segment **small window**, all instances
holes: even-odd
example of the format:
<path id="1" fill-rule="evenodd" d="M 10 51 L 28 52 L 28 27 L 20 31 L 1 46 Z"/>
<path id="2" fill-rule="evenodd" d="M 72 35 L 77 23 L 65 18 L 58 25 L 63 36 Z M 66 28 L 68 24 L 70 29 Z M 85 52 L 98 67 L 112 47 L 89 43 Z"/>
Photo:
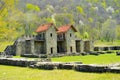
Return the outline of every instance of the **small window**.
<path id="1" fill-rule="evenodd" d="M 52 37 L 52 33 L 50 33 L 51 38 Z"/>
<path id="2" fill-rule="evenodd" d="M 43 36 L 41 35 L 43 34 L 39 34 L 39 37 Z"/>
<path id="3" fill-rule="evenodd" d="M 71 53 L 73 51 L 71 46 L 70 49 Z"/>
<path id="4" fill-rule="evenodd" d="M 72 37 L 72 34 L 70 32 L 70 37 Z"/>
<path id="5" fill-rule="evenodd" d="M 51 55 L 53 52 L 53 48 L 51 46 Z"/>
<path id="6" fill-rule="evenodd" d="M 45 37 L 45 33 L 43 33 L 43 37 Z"/>

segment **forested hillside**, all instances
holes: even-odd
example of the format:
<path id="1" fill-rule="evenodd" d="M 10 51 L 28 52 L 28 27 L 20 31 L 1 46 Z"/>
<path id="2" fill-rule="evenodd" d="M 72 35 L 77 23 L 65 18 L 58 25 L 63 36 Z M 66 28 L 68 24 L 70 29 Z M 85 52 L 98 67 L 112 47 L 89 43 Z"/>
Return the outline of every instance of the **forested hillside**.
<path id="1" fill-rule="evenodd" d="M 19 36 L 23 34 L 28 34 L 26 35 L 35 34 L 35 29 L 41 24 L 45 23 L 52 22 L 58 27 L 65 24 L 72 24 L 77 28 L 79 32 L 76 34 L 81 38 L 85 38 L 95 40 L 100 40 L 113 41 L 116 39 L 120 39 L 120 4 L 120 0 L 0 0 L 0 41 L 12 41 L 16 39 Z"/>

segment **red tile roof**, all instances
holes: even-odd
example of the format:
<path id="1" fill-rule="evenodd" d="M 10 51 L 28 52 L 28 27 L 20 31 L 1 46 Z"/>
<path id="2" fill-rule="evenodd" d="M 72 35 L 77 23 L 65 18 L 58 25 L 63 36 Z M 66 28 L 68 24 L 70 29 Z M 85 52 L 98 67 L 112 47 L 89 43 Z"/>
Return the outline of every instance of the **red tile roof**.
<path id="1" fill-rule="evenodd" d="M 67 32 L 71 27 L 76 33 L 77 31 L 73 25 L 66 25 L 59 27 L 57 33 L 64 33 Z"/>
<path id="2" fill-rule="evenodd" d="M 43 32 L 49 29 L 49 27 L 53 26 L 53 23 L 48 23 L 50 24 L 44 24 L 39 26 L 36 31 L 38 33 Z"/>
<path id="3" fill-rule="evenodd" d="M 44 24 L 39 26 L 36 31 L 38 33 L 43 32 L 47 30 L 52 26 L 55 27 L 56 31 L 58 32 L 56 33 L 63 33 L 67 32 L 71 27 L 76 33 L 77 31 L 73 25 L 65 25 L 58 28 L 56 28 L 53 23 L 48 23 L 50 24 Z"/>

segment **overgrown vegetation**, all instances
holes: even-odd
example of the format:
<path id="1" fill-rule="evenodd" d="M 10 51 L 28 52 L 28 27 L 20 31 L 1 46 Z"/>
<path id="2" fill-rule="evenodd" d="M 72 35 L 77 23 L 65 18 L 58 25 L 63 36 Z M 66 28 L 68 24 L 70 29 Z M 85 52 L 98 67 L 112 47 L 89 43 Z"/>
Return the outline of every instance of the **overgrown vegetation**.
<path id="1" fill-rule="evenodd" d="M 58 27 L 65 24 L 72 24 L 78 29 L 78 33 L 77 33 L 80 38 L 91 39 L 95 41 L 98 40 L 105 41 L 109 41 L 114 42 L 112 41 L 120 39 L 120 7 L 120 0 L 0 0 L 0 41 L 13 41 L 19 36 L 23 34 L 27 34 L 27 35 L 31 34 L 35 34 L 34 32 L 37 27 L 41 24 L 45 23 L 52 22 Z"/>

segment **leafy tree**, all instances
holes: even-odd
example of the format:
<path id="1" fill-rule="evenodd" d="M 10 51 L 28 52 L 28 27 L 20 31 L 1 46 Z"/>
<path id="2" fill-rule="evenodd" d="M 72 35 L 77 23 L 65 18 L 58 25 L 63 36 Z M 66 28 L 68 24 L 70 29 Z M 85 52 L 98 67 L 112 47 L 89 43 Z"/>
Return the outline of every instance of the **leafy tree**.
<path id="1" fill-rule="evenodd" d="M 112 41 L 113 42 L 116 38 L 116 21 L 114 20 L 109 19 L 103 24 L 102 31 L 101 33 L 103 34 L 101 36 L 103 37 L 101 38 L 107 41 Z"/>
<path id="2" fill-rule="evenodd" d="M 28 3 L 28 4 L 26 4 L 27 11 L 25 12 L 25 14 L 24 14 L 24 22 L 25 22 L 25 34 L 27 34 L 28 35 L 32 33 L 32 27 L 34 26 L 32 24 L 34 24 L 36 19 L 37 20 L 36 18 L 38 17 L 36 17 L 37 12 L 39 12 L 40 11 L 40 8 L 38 6 L 31 4 Z M 32 25 L 32 26 L 31 25 Z"/>
<path id="3" fill-rule="evenodd" d="M 88 39 L 89 37 L 89 36 L 88 32 L 84 32 L 84 39 Z"/>
<path id="4" fill-rule="evenodd" d="M 40 11 L 40 8 L 38 6 L 28 3 L 26 6 L 27 9 L 29 10 Z"/>
<path id="5" fill-rule="evenodd" d="M 56 22 L 57 26 L 60 26 L 66 24 L 74 24 L 73 16 L 70 14 L 66 14 L 68 13 L 64 14 L 57 14 L 55 17 Z"/>
<path id="6" fill-rule="evenodd" d="M 85 14 L 83 8 L 81 6 L 77 6 L 76 8 L 79 12 L 80 14 L 84 15 Z"/>

